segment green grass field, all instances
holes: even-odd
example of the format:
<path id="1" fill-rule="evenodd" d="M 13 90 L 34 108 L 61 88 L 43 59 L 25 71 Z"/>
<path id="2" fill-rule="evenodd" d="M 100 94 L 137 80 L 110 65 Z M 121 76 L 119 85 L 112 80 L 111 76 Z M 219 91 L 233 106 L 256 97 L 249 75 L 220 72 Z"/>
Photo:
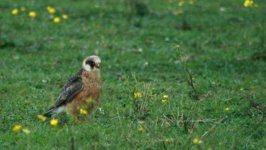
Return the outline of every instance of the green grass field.
<path id="1" fill-rule="evenodd" d="M 200 149 L 204 150 L 229 149 L 266 149 L 266 35 L 265 26 L 266 3 L 262 0 L 255 0 L 252 7 L 243 7 L 243 1 L 221 0 L 214 1 L 204 0 L 185 0 L 184 4 L 179 0 L 147 0 L 139 2 L 118 0 L 40 1 L 35 0 L 17 1 L 1 0 L 0 5 L 0 135 L 0 150 L 13 149 L 111 149 Z M 101 101 L 100 108 L 90 116 L 90 123 L 76 123 L 68 116 L 63 114 L 56 117 L 60 122 L 56 127 L 51 126 L 49 120 L 42 122 L 35 117 L 46 111 L 54 102 L 66 80 L 80 69 L 83 58 L 93 54 L 98 54 L 102 60 L 101 76 L 102 80 Z M 56 8 L 56 13 L 52 16 L 46 11 L 47 5 Z M 21 125 L 23 130 L 16 132 L 12 130 L 15 125 Z M 36 12 L 37 16 L 32 18 L 28 15 L 30 11 Z M 53 17 L 61 17 L 58 23 L 53 23 Z M 141 97 L 135 98 L 136 91 L 141 93 Z M 67 15 L 67 19 L 62 18 L 63 13 Z M 25 11 L 20 9 L 25 6 Z M 19 12 L 13 10 L 17 8 Z"/>

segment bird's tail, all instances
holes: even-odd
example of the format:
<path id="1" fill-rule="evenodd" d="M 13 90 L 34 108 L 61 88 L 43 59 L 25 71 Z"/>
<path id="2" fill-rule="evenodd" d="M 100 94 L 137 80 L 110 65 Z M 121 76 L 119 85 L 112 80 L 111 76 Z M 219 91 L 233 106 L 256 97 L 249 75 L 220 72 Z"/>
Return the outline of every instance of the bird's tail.
<path id="1" fill-rule="evenodd" d="M 65 111 L 65 106 L 60 106 L 58 107 L 51 107 L 47 112 L 42 115 L 45 116 L 48 118 L 54 117 L 56 115 Z"/>
<path id="2" fill-rule="evenodd" d="M 43 116 L 48 117 L 46 118 L 50 118 L 54 116 L 55 114 L 56 116 L 56 109 L 58 108 L 54 107 L 51 107 L 48 111 L 43 114 Z"/>

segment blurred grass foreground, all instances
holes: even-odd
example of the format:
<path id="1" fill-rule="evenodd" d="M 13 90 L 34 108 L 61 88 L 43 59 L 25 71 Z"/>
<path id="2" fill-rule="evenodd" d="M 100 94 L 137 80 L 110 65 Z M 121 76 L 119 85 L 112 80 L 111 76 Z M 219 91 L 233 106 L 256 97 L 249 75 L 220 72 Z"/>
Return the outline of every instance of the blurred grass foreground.
<path id="1" fill-rule="evenodd" d="M 0 150 L 15 149 L 204 149 L 208 150 L 223 149 L 246 149 L 251 150 L 266 149 L 266 123 L 265 119 L 266 107 L 266 42 L 265 23 L 266 5 L 265 0 L 219 0 L 215 1 L 203 0 L 86 0 L 45 1 L 33 0 L 17 1 L 1 0 L 0 5 L 0 125 Z M 96 54 L 100 56 L 102 60 L 101 76 L 102 80 L 101 101 L 100 108 L 90 116 L 90 122 L 84 123 L 75 123 L 68 114 L 63 114 L 52 119 L 48 119 L 41 115 L 45 111 L 53 104 L 66 80 L 80 69 L 82 60 L 85 56 Z"/>

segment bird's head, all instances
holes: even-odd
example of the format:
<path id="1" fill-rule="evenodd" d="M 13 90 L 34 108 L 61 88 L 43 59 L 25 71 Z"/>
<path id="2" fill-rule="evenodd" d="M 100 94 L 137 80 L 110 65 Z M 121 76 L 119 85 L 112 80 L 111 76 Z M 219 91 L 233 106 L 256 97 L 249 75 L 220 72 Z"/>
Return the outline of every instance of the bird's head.
<path id="1" fill-rule="evenodd" d="M 101 61 L 99 57 L 95 55 L 91 55 L 93 56 L 89 56 L 84 59 L 82 64 L 82 68 L 87 71 L 90 71 L 97 70 L 101 67 L 100 66 Z"/>

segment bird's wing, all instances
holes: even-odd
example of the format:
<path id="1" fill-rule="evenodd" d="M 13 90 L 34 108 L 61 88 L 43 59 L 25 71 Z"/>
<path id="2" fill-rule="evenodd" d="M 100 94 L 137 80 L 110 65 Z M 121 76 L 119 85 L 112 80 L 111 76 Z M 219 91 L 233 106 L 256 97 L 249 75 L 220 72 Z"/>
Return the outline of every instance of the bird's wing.
<path id="1" fill-rule="evenodd" d="M 64 86 L 63 89 L 64 90 L 68 87 L 74 82 L 77 80 L 81 79 L 82 74 L 83 70 L 82 69 L 78 72 L 67 81 Z"/>
<path id="2" fill-rule="evenodd" d="M 66 104 L 72 101 L 75 96 L 82 90 L 83 86 L 81 74 L 82 74 L 82 71 L 79 72 L 74 76 L 70 78 L 64 86 L 63 90 L 61 92 L 56 101 L 55 107 L 58 107 Z"/>

